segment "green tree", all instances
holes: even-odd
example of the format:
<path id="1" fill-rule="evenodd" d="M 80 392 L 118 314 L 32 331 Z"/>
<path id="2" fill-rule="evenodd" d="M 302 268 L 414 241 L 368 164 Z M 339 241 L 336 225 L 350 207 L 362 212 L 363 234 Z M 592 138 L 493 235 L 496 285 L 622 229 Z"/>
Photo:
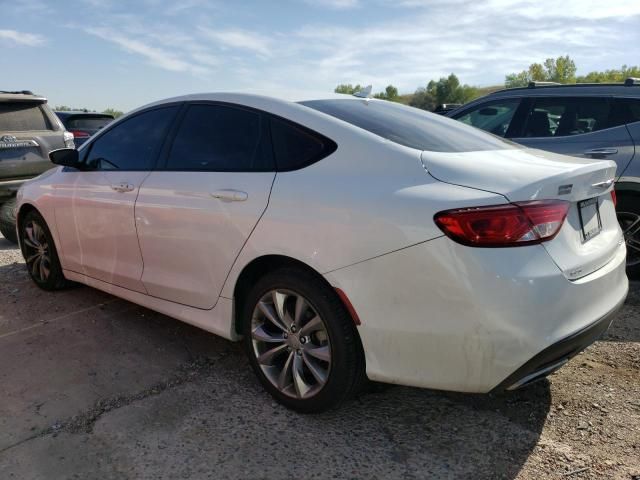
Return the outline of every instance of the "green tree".
<path id="1" fill-rule="evenodd" d="M 413 107 L 419 108 L 424 110 L 433 111 L 436 106 L 436 102 L 433 96 L 428 92 L 426 88 L 420 86 L 415 92 L 409 101 L 409 105 Z"/>
<path id="2" fill-rule="evenodd" d="M 352 94 L 362 90 L 363 87 L 359 84 L 357 84 L 354 86 L 351 84 L 339 84 L 334 90 L 335 93 L 346 94 Z"/>
<path id="3" fill-rule="evenodd" d="M 640 77 L 640 67 L 623 65 L 620 69 L 613 69 L 600 72 L 596 71 L 590 72 L 586 75 L 577 77 L 576 81 L 579 83 L 601 83 L 610 82 L 614 83 L 618 82 L 622 82 L 628 78 L 633 77 L 637 78 Z"/>
<path id="4" fill-rule="evenodd" d="M 115 118 L 117 118 L 123 115 L 123 112 L 112 108 L 107 108 L 107 109 L 102 112 L 102 113 L 111 115 Z"/>
<path id="5" fill-rule="evenodd" d="M 374 97 L 377 98 L 392 101 L 398 101 L 399 97 L 398 89 L 394 86 L 392 85 L 388 85 L 385 89 L 385 91 L 375 94 Z"/>
<path id="6" fill-rule="evenodd" d="M 505 86 L 508 88 L 527 86 L 530 81 L 550 81 L 560 83 L 574 83 L 576 80 L 576 66 L 574 61 L 567 55 L 558 57 L 556 59 L 550 58 L 546 59 L 543 64 L 538 63 L 534 63 L 529 66 L 527 70 L 517 73 L 508 74 L 505 78 Z"/>
<path id="7" fill-rule="evenodd" d="M 438 81 L 432 80 L 428 83 L 426 90 L 435 101 L 436 105 L 447 103 L 465 103 L 478 96 L 478 89 L 467 84 L 461 85 L 456 75 L 452 73 L 447 77 L 441 77 Z"/>

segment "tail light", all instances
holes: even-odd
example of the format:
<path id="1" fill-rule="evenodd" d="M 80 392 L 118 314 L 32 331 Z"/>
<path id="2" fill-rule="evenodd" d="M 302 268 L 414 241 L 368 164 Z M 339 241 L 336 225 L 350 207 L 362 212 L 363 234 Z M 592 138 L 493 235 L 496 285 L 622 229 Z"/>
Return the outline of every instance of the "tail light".
<path id="1" fill-rule="evenodd" d="M 74 138 L 89 138 L 90 136 L 90 134 L 88 132 L 80 130 L 71 130 L 70 133 L 74 134 Z"/>
<path id="2" fill-rule="evenodd" d="M 63 135 L 63 139 L 65 144 L 65 147 L 70 148 L 74 148 L 75 146 L 74 141 L 74 137 L 73 133 L 68 131 L 64 131 Z"/>
<path id="3" fill-rule="evenodd" d="M 566 217 L 570 205 L 568 201 L 554 200 L 541 200 L 515 203 L 497 206 L 489 206 L 451 210 L 441 212 L 435 215 L 434 219 L 439 228 L 451 239 L 463 245 L 478 247 L 511 247 L 535 244 L 550 240 L 557 235 Z"/>
<path id="4" fill-rule="evenodd" d="M 615 190 L 611 190 L 611 197 L 614 205 L 614 209 L 617 205 L 617 196 Z"/>

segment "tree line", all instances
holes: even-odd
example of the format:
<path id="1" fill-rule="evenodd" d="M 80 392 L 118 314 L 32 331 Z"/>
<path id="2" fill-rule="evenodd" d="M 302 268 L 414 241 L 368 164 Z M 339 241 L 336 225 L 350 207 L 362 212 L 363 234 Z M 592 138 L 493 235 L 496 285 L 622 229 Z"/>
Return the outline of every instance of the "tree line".
<path id="1" fill-rule="evenodd" d="M 463 104 L 486 94 L 505 88 L 511 88 L 527 86 L 530 81 L 544 81 L 564 84 L 577 83 L 616 83 L 621 82 L 630 77 L 640 77 L 640 67 L 624 65 L 618 69 L 613 69 L 602 71 L 594 71 L 581 76 L 576 75 L 577 69 L 575 63 L 569 56 L 565 55 L 555 58 L 548 58 L 542 63 L 533 63 L 524 71 L 507 74 L 505 78 L 504 86 L 479 87 L 466 84 L 461 84 L 457 76 L 453 73 L 446 77 L 429 81 L 426 86 L 417 88 L 413 94 L 400 94 L 395 86 L 389 85 L 382 91 L 373 95 L 374 97 L 405 104 L 426 110 L 433 111 L 438 105 L 454 103 Z M 337 93 L 352 94 L 364 88 L 361 84 L 340 84 L 333 90 Z"/>
<path id="2" fill-rule="evenodd" d="M 92 110 L 85 108 L 74 108 L 63 105 L 53 107 L 55 111 L 75 111 L 93 113 L 100 113 L 107 114 L 112 115 L 115 119 L 121 116 L 125 113 L 123 112 L 112 108 L 108 108 L 101 112 L 97 112 L 96 110 Z"/>

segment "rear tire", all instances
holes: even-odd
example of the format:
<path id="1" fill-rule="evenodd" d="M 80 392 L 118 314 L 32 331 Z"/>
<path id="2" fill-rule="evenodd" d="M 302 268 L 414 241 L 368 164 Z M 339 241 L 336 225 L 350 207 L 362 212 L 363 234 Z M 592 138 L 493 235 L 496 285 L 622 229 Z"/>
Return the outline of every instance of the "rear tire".
<path id="1" fill-rule="evenodd" d="M 628 277 L 635 278 L 640 278 L 640 197 L 629 195 L 621 195 L 618 196 L 616 210 L 617 216 L 625 237 L 627 249 L 626 269 Z"/>
<path id="2" fill-rule="evenodd" d="M 359 392 L 366 378 L 364 371 L 364 354 L 354 323 L 334 290 L 315 274 L 296 268 L 286 267 L 267 274 L 256 283 L 244 299 L 242 317 L 245 349 L 252 367 L 265 389 L 280 403 L 291 409 L 306 413 L 322 412 L 336 407 Z"/>
<path id="3" fill-rule="evenodd" d="M 0 205 L 0 232 L 9 242 L 16 244 L 18 243 L 16 229 L 16 217 L 15 212 L 16 202 L 16 198 L 14 197 Z"/>
<path id="4" fill-rule="evenodd" d="M 72 285 L 64 276 L 52 236 L 43 217 L 36 210 L 28 212 L 20 224 L 21 251 L 26 262 L 29 274 L 36 285 L 44 290 L 50 291 L 62 289 Z"/>

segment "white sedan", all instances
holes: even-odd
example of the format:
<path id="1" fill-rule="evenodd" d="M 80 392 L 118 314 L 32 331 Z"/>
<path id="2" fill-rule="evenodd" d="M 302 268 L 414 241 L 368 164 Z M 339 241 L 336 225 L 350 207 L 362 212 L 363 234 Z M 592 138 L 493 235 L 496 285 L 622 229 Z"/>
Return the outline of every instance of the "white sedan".
<path id="1" fill-rule="evenodd" d="M 252 366 L 265 388 L 282 404 L 300 411 L 319 411 L 335 406 L 354 395 L 366 380 L 473 393 L 517 388 L 550 374 L 604 332 L 627 295 L 624 240 L 614 210 L 615 163 L 574 158 L 522 148 L 455 121 L 388 101 L 339 95 L 293 102 L 245 94 L 201 94 L 163 100 L 134 111 L 98 132 L 78 150 L 58 150 L 50 155 L 58 167 L 25 184 L 18 194 L 18 236 L 31 276 L 37 285 L 50 291 L 78 281 L 234 340 L 243 340 Z"/>

